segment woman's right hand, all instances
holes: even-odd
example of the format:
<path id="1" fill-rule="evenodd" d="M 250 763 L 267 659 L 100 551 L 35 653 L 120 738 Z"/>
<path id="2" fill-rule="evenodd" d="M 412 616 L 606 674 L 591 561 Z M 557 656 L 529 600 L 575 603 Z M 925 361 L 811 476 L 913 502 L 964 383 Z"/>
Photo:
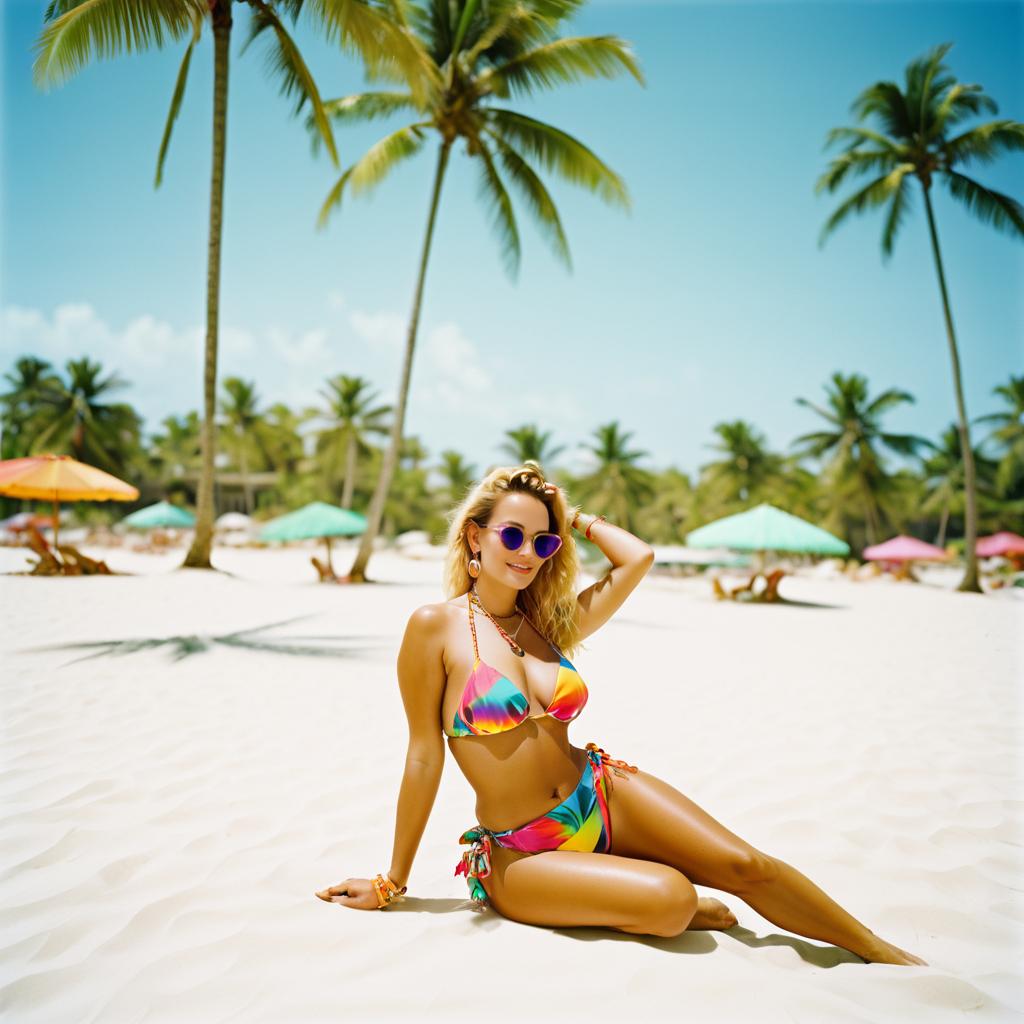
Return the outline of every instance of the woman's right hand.
<path id="1" fill-rule="evenodd" d="M 358 878 L 351 878 L 315 893 L 317 897 L 327 902 L 335 903 L 358 910 L 378 910 L 378 903 L 372 882 L 368 879 Z"/>

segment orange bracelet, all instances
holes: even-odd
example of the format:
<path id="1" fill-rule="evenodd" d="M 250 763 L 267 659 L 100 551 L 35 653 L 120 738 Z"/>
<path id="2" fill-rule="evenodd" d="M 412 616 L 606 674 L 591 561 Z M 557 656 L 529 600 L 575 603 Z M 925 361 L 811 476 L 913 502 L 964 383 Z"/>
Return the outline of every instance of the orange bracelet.
<path id="1" fill-rule="evenodd" d="M 379 872 L 372 881 L 374 889 L 378 902 L 378 909 L 382 909 L 393 902 L 397 902 L 403 899 L 408 887 L 404 886 L 400 889 L 391 881 L 390 877 Z"/>
<path id="2" fill-rule="evenodd" d="M 590 540 L 590 533 L 594 525 L 599 521 L 606 521 L 605 516 L 601 515 L 594 518 L 588 526 L 586 530 L 584 535 L 587 540 Z"/>

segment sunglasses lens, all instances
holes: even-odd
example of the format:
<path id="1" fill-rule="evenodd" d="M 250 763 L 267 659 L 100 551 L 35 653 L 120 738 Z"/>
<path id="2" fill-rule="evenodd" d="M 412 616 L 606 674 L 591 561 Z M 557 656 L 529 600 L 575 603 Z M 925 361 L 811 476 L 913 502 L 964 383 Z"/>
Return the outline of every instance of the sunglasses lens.
<path id="1" fill-rule="evenodd" d="M 523 531 L 519 528 L 514 526 L 504 526 L 499 532 L 500 538 L 504 546 L 511 551 L 518 551 L 522 546 L 524 539 Z"/>
<path id="2" fill-rule="evenodd" d="M 538 534 L 534 539 L 534 548 L 535 552 L 539 558 L 546 559 L 555 553 L 560 547 L 562 542 L 560 537 L 556 534 L 550 533 Z"/>

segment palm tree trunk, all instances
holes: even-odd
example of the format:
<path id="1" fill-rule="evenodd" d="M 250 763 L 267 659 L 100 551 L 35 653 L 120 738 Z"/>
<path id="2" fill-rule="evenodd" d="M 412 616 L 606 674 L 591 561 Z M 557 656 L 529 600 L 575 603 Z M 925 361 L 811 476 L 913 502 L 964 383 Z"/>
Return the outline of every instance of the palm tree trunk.
<path id="1" fill-rule="evenodd" d="M 350 582 L 366 582 L 365 572 L 379 528 L 385 502 L 400 452 L 413 355 L 418 327 L 424 283 L 442 184 L 451 146 L 451 142 L 443 141 L 440 149 L 418 277 L 407 336 L 407 340 L 395 412 L 391 428 L 389 448 L 385 454 L 367 515 L 367 530 L 363 533 L 357 554 L 348 576 Z"/>
<path id="2" fill-rule="evenodd" d="M 213 152 L 212 160 L 207 279 L 207 327 L 204 369 L 204 415 L 201 434 L 201 467 L 197 499 L 197 514 L 193 541 L 184 561 L 183 567 L 211 568 L 210 555 L 212 544 L 214 512 L 214 472 L 215 436 L 214 431 L 218 335 L 220 268 L 229 55 L 231 25 L 230 0 L 216 0 L 216 6 L 211 8 L 214 42 Z"/>
<path id="3" fill-rule="evenodd" d="M 251 515 L 252 511 L 252 495 L 249 481 L 248 462 L 245 450 L 245 439 L 243 436 L 240 451 L 240 466 L 246 515 Z"/>
<path id="4" fill-rule="evenodd" d="M 356 438 L 354 430 L 349 435 L 347 443 L 346 466 L 342 500 L 342 508 L 351 509 L 354 491 L 354 484 L 356 465 Z"/>
<path id="5" fill-rule="evenodd" d="M 965 551 L 966 569 L 957 590 L 982 593 L 979 581 L 976 550 L 977 520 L 975 467 L 963 392 L 957 344 L 950 309 L 942 262 L 928 186 L 923 189 L 930 234 L 941 294 L 952 366 L 964 470 L 965 506 Z"/>
<path id="6" fill-rule="evenodd" d="M 945 547 L 945 537 L 950 511 L 950 506 L 948 501 L 943 507 L 940 523 L 939 534 L 935 544 L 939 547 Z"/>

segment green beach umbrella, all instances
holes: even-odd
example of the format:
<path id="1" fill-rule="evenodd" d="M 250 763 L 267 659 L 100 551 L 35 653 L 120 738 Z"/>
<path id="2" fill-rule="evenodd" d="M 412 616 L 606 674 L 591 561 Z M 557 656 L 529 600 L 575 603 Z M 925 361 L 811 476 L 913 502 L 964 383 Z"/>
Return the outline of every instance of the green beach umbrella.
<path id="1" fill-rule="evenodd" d="M 167 528 L 184 528 L 195 527 L 195 516 L 186 509 L 166 501 L 162 501 L 152 505 L 138 510 L 124 517 L 121 522 L 130 527 L 138 529 Z"/>
<path id="2" fill-rule="evenodd" d="M 744 512 L 724 517 L 689 533 L 685 543 L 692 547 L 723 547 L 746 551 L 778 551 L 838 555 L 846 556 L 850 550 L 848 544 L 825 530 L 799 517 L 779 509 L 766 502 Z"/>
<path id="3" fill-rule="evenodd" d="M 328 569 L 332 572 L 330 539 L 335 536 L 355 536 L 364 533 L 368 524 L 365 517 L 359 513 L 322 502 L 316 501 L 265 524 L 260 533 L 260 539 L 266 541 L 286 541 L 322 538 L 326 541 Z"/>

